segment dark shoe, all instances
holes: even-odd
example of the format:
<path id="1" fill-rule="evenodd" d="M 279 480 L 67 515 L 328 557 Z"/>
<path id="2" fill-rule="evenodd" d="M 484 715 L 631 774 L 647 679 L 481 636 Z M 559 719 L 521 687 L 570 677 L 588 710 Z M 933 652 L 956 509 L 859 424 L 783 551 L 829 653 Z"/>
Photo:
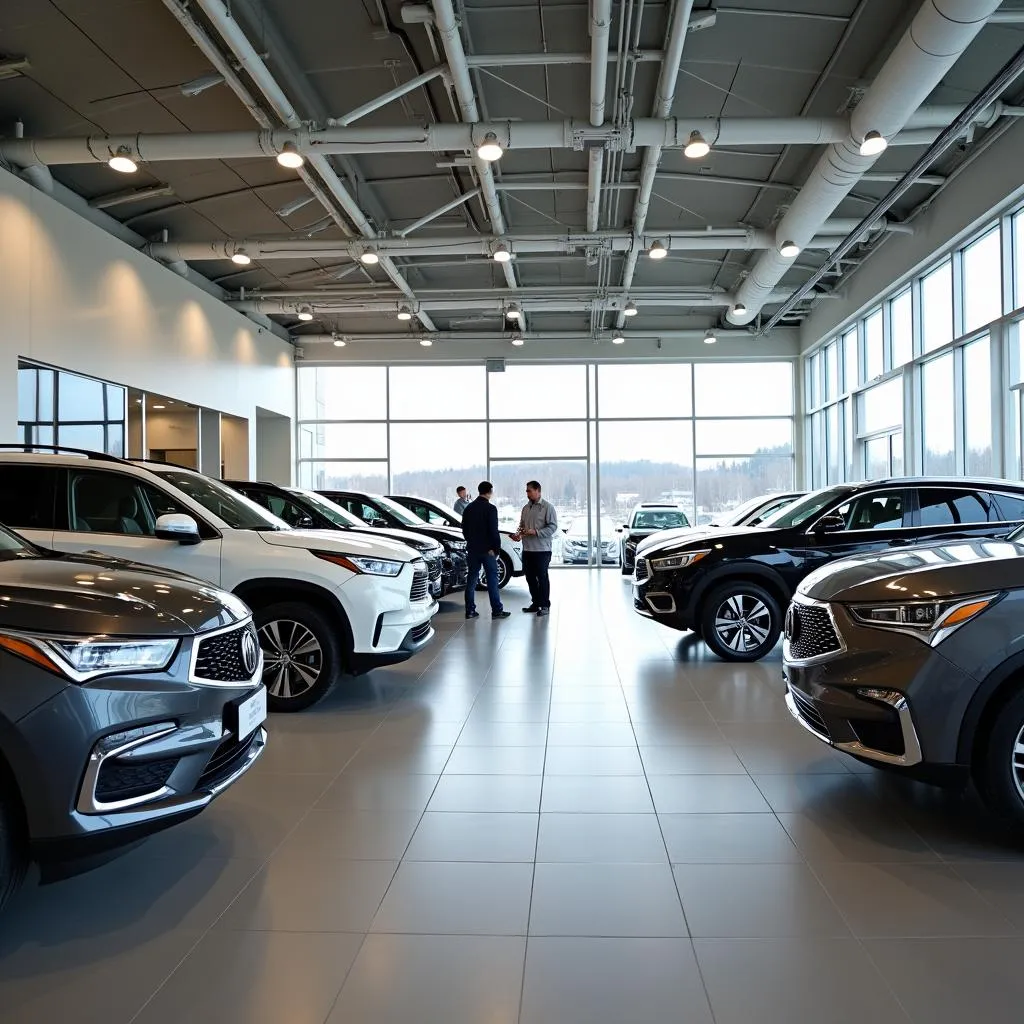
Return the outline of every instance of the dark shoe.
<path id="1" fill-rule="evenodd" d="M 523 613 L 535 613 L 539 610 L 537 606 L 532 604 L 528 606 L 521 609 Z"/>
<path id="2" fill-rule="evenodd" d="M 499 610 L 501 611 L 492 612 L 492 619 L 504 619 L 510 617 L 511 613 L 506 610 Z"/>
<path id="3" fill-rule="evenodd" d="M 465 616 L 467 620 L 472 619 L 479 618 L 479 612 L 475 611 L 470 612 L 466 612 Z"/>
<path id="4" fill-rule="evenodd" d="M 544 617 L 550 615 L 550 608 L 544 607 L 538 609 L 536 613 L 538 617 Z"/>

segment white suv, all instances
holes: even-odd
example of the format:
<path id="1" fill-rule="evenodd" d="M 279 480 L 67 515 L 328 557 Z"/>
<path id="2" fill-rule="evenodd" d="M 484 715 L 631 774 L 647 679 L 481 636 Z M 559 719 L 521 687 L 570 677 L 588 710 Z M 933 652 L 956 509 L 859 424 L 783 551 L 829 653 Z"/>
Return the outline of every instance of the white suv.
<path id="1" fill-rule="evenodd" d="M 265 661 L 264 678 L 272 711 L 300 711 L 326 695 L 341 672 L 356 673 L 405 660 L 430 641 L 437 604 L 429 594 L 428 569 L 415 550 L 399 542 L 327 531 L 296 530 L 219 481 L 173 465 L 125 461 L 109 456 L 0 453 L 0 520 L 39 545 L 70 553 L 97 551 L 174 570 L 206 580 L 241 597 L 253 610 Z M 118 621 L 110 622 L 110 633 L 118 632 Z"/>

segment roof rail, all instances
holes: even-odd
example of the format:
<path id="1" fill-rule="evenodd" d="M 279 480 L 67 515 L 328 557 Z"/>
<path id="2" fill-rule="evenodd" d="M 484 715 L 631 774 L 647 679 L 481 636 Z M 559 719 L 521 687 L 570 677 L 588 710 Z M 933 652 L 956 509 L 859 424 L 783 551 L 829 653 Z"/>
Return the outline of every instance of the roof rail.
<path id="1" fill-rule="evenodd" d="M 124 464 L 128 464 L 128 460 L 107 453 L 60 445 L 25 443 L 0 443 L 0 451 L 9 450 L 27 453 L 36 450 L 43 450 L 57 454 L 68 453 L 83 456 L 91 460 Z"/>

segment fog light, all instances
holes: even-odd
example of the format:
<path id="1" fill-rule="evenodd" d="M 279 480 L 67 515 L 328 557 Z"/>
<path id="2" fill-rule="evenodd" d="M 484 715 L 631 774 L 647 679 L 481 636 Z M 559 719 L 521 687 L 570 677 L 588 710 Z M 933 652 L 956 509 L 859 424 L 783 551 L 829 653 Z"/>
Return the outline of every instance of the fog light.
<path id="1" fill-rule="evenodd" d="M 857 695 L 866 699 L 884 703 L 891 706 L 895 706 L 904 699 L 904 695 L 898 691 L 878 688 L 857 688 Z"/>

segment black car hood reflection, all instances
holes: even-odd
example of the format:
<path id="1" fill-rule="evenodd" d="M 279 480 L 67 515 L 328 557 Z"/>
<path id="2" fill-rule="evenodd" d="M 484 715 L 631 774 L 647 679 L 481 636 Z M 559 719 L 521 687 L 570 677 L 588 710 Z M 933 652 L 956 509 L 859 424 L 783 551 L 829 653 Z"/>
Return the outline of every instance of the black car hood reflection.
<path id="1" fill-rule="evenodd" d="M 666 531 L 666 536 L 659 536 L 644 543 L 640 552 L 644 557 L 661 556 L 691 549 L 712 538 L 717 544 L 730 538 L 751 535 L 755 535 L 760 538 L 765 538 L 768 531 L 760 527 L 733 527 L 722 529 L 700 527 Z"/>
<path id="2" fill-rule="evenodd" d="M 88 555 L 20 558 L 0 561 L 0 627 L 24 631 L 38 630 L 45 624 L 45 632 L 77 635 L 170 636 L 201 632 L 243 620 L 250 612 L 237 598 L 226 604 L 224 593 L 184 575 L 122 560 Z"/>
<path id="3" fill-rule="evenodd" d="M 817 600 L 860 602 L 940 600 L 958 596 L 997 591 L 1024 586 L 1024 546 L 1006 541 L 985 539 L 961 539 L 953 541 L 893 549 L 887 554 L 867 553 L 839 560 L 817 570 L 806 577 L 797 589 L 799 593 Z"/>

